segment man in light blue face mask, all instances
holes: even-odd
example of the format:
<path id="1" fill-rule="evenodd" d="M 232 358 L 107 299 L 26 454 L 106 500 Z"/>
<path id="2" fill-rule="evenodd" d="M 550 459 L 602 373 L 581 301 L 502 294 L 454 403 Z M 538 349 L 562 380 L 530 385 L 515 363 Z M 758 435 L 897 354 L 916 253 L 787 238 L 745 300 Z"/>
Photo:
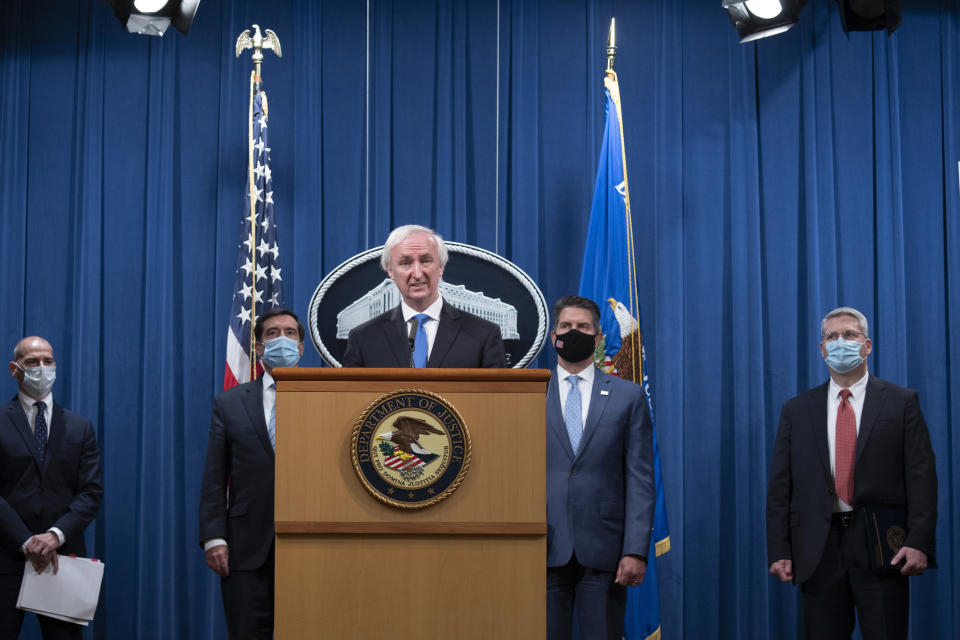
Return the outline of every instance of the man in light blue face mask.
<path id="1" fill-rule="evenodd" d="M 873 349 L 865 316 L 854 308 L 840 306 L 822 319 L 820 351 L 829 371 L 830 381 L 784 403 L 772 460 L 767 502 L 767 538 L 769 573 L 782 581 L 799 583 L 804 601 L 804 627 L 807 638 L 850 638 L 858 617 L 863 638 L 908 638 L 908 577 L 935 567 L 935 532 L 937 516 L 937 481 L 934 455 L 916 391 L 868 375 L 867 358 Z"/>
<path id="2" fill-rule="evenodd" d="M 15 607 L 24 571 L 42 571 L 49 565 L 58 571 L 58 556 L 67 554 L 86 555 L 83 532 L 96 516 L 103 494 L 102 476 L 95 431 L 90 421 L 64 408 L 54 400 L 52 389 L 57 370 L 52 347 L 47 340 L 33 335 L 17 342 L 9 369 L 18 386 L 18 392 L 13 400 L 0 408 L 0 638 L 17 638 L 25 613 Z M 44 638 L 81 639 L 81 626 L 44 616 L 37 616 Z"/>
<path id="3" fill-rule="evenodd" d="M 273 633 L 274 569 L 274 455 L 276 439 L 283 436 L 276 424 L 276 389 L 272 373 L 275 368 L 297 366 L 304 349 L 304 329 L 293 312 L 278 308 L 262 315 L 254 326 L 255 348 L 265 371 L 258 379 L 226 390 L 215 399 L 209 436 L 199 513 L 200 544 L 204 548 L 207 565 L 221 578 L 221 591 L 230 637 L 271 640 Z"/>

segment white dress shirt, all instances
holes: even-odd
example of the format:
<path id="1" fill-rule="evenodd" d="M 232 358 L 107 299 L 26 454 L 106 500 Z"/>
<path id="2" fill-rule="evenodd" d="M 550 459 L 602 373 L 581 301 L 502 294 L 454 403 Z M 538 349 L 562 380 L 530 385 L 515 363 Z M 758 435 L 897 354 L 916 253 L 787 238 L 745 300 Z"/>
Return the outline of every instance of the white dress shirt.
<path id="1" fill-rule="evenodd" d="M 581 398 L 582 420 L 581 424 L 585 428 L 595 375 L 595 366 L 592 364 L 576 374 L 572 374 L 562 367 L 558 365 L 556 371 L 557 371 L 561 416 L 565 411 L 566 402 L 571 386 L 567 379 L 570 375 L 576 375 L 580 378 L 577 383 Z"/>
<path id="2" fill-rule="evenodd" d="M 440 314 L 443 304 L 443 300 L 442 296 L 438 296 L 437 300 L 428 307 L 423 312 L 419 312 L 411 308 L 405 301 L 401 300 L 401 311 L 405 322 L 407 326 L 407 336 L 411 327 L 411 318 L 419 313 L 425 313 L 431 320 L 425 323 L 424 327 L 427 339 L 427 360 L 429 360 L 437 333 L 439 324 Z"/>
<path id="3" fill-rule="evenodd" d="M 35 426 L 38 409 L 34 406 L 37 401 L 21 391 L 17 394 L 26 415 L 30 430 L 35 434 Z M 49 436 L 49 431 L 52 419 L 52 412 L 53 398 L 52 392 L 40 400 L 45 403 L 45 408 L 44 415 L 48 430 L 48 438 Z"/>
<path id="4" fill-rule="evenodd" d="M 831 376 L 828 389 L 827 420 L 827 435 L 831 475 L 835 478 L 836 452 L 836 427 L 837 415 L 840 404 L 840 393 L 843 388 L 836 383 Z M 861 379 L 848 388 L 851 393 L 849 400 L 855 414 L 857 436 L 859 434 L 862 412 L 864 404 L 866 387 L 869 374 L 865 374 Z M 852 507 L 836 496 L 834 504 L 834 511 L 851 511 Z"/>
<path id="5" fill-rule="evenodd" d="M 261 376 L 263 386 L 262 393 L 262 398 L 265 422 L 269 430 L 270 419 L 275 407 L 277 390 L 276 390 L 275 381 L 270 373 L 265 370 Z"/>

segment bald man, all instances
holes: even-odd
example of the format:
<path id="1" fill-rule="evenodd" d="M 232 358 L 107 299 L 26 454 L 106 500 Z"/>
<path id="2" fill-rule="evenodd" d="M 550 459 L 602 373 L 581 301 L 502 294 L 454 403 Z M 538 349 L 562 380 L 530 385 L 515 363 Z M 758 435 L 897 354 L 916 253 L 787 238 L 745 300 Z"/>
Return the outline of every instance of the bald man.
<path id="1" fill-rule="evenodd" d="M 19 388 L 18 395 L 0 409 L 0 638 L 18 638 L 24 615 L 16 606 L 26 560 L 39 572 L 52 564 L 55 572 L 58 568 L 58 554 L 86 556 L 83 533 L 97 513 L 103 494 L 99 449 L 91 422 L 55 403 L 51 390 L 57 373 L 52 346 L 41 337 L 26 337 L 16 344 L 9 369 Z M 43 616 L 38 617 L 44 640 L 81 639 L 81 626 Z"/>

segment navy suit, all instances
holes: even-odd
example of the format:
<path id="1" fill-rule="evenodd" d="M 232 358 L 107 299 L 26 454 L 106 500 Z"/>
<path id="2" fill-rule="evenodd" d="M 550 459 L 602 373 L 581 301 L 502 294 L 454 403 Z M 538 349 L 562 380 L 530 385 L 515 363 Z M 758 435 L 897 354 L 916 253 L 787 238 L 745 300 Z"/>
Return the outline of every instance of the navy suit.
<path id="1" fill-rule="evenodd" d="M 847 607 L 850 618 L 840 611 L 841 620 L 823 619 L 833 613 L 818 614 L 809 599 L 811 585 L 815 588 L 838 553 L 845 554 L 844 565 L 852 565 L 851 578 L 855 599 L 860 581 L 877 582 L 867 567 L 864 521 L 860 513 L 853 517 L 850 533 L 838 532 L 830 520 L 836 493 L 829 455 L 827 430 L 828 382 L 784 403 L 773 453 L 767 500 L 767 546 L 769 565 L 781 559 L 792 560 L 794 581 L 804 589 L 807 633 L 821 637 L 836 631 L 838 637 L 849 637 L 853 627 L 852 603 Z M 900 505 L 907 510 L 907 535 L 904 545 L 925 552 L 930 566 L 935 566 L 935 531 L 937 516 L 937 481 L 934 455 L 916 391 L 870 376 L 867 382 L 858 436 L 854 470 L 853 506 Z M 881 578 L 879 584 L 895 586 L 897 598 L 880 602 L 872 611 L 858 600 L 865 637 L 870 637 L 869 626 L 878 623 L 886 635 L 896 627 L 906 634 L 907 580 L 896 574 Z M 839 598 L 832 596 L 827 599 L 833 607 Z M 832 629 L 818 630 L 824 624 Z"/>
<path id="2" fill-rule="evenodd" d="M 26 561 L 20 547 L 33 535 L 45 532 L 52 526 L 61 530 L 66 538 L 58 554 L 86 556 L 83 532 L 96 516 L 103 494 L 102 476 L 99 450 L 94 429 L 90 421 L 54 403 L 49 428 L 42 469 L 33 434 L 19 399 L 15 398 L 0 409 L 0 578 L 3 586 L 0 590 L 0 638 L 16 638 L 24 613 L 14 608 Z M 80 627 L 41 616 L 40 620 L 45 638 L 80 637 Z"/>
<path id="3" fill-rule="evenodd" d="M 505 351 L 498 326 L 477 316 L 457 309 L 445 301 L 442 305 L 438 328 L 426 367 L 461 368 L 506 368 Z M 352 329 L 349 334 L 347 346 L 341 361 L 342 367 L 410 367 L 411 355 L 407 325 L 404 321 L 400 305 Z"/>
<path id="4" fill-rule="evenodd" d="M 546 397 L 547 519 L 547 567 L 567 567 L 572 561 L 597 579 L 606 591 L 606 598 L 586 597 L 579 589 L 562 594 L 549 585 L 550 573 L 548 569 L 548 638 L 568 638 L 574 603 L 581 623 L 581 638 L 620 637 L 626 595 L 625 588 L 612 583 L 620 561 L 624 555 L 648 556 L 656 496 L 653 471 L 652 427 L 645 395 L 641 387 L 596 369 L 587 417 L 577 455 L 572 449 L 561 409 L 557 375 L 550 380 Z"/>
<path id="5" fill-rule="evenodd" d="M 212 538 L 224 538 L 228 544 L 229 577 L 221 580 L 222 595 L 231 638 L 272 638 L 273 623 L 274 455 L 264 415 L 262 378 L 225 390 L 214 399 L 199 513 L 199 543 Z"/>

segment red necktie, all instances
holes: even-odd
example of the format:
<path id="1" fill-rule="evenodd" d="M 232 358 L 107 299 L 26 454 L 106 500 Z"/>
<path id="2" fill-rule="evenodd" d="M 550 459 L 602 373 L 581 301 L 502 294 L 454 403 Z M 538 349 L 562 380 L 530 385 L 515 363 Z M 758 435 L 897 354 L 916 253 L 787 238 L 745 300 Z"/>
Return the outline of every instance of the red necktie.
<path id="1" fill-rule="evenodd" d="M 856 419 L 854 411 L 849 401 L 851 393 L 848 389 L 841 389 L 840 394 L 841 398 L 836 419 L 835 450 L 835 485 L 838 496 L 848 505 L 853 505 L 854 466 L 856 453 L 857 442 Z"/>

